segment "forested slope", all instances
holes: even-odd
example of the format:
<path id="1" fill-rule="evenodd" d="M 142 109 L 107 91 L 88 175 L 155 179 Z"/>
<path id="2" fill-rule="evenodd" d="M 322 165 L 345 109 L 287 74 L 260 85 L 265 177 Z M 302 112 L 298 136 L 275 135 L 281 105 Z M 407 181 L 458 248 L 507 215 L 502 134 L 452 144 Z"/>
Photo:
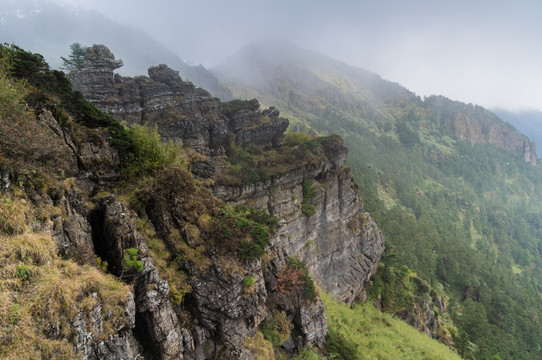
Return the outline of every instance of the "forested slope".
<path id="1" fill-rule="evenodd" d="M 371 300 L 383 309 L 404 318 L 423 331 L 423 306 L 442 315 L 441 323 L 449 313 L 453 322 L 448 327 L 455 346 L 465 358 L 488 359 L 531 359 L 541 357 L 542 328 L 538 320 L 542 310 L 540 299 L 542 275 L 542 195 L 541 191 L 542 171 L 537 167 L 534 144 L 492 113 L 478 106 L 456 102 L 437 96 L 422 99 L 399 85 L 385 81 L 376 75 L 288 45 L 259 43 L 248 46 L 214 71 L 241 97 L 259 96 L 263 102 L 277 104 L 280 110 L 294 118 L 293 130 L 315 131 L 320 134 L 335 133 L 343 137 L 350 152 L 347 160 L 358 182 L 365 205 L 380 226 L 388 241 L 387 251 L 370 293 Z M 243 64 L 254 76 L 238 76 L 236 64 Z M 449 300 L 443 309 L 436 305 L 440 295 Z M 449 339 L 445 334 L 432 334 L 442 340 Z"/>

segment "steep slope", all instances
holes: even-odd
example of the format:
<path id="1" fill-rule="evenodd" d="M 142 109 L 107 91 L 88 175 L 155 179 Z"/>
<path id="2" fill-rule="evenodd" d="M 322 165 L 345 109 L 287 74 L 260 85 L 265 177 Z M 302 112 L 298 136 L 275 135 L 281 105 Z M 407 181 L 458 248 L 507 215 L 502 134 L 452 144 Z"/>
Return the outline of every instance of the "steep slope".
<path id="1" fill-rule="evenodd" d="M 143 73 L 151 66 L 166 63 L 180 71 L 183 77 L 210 92 L 215 96 L 227 101 L 232 98 L 231 92 L 220 84 L 216 78 L 202 66 L 192 66 L 187 64 L 177 55 L 170 51 L 161 44 L 144 33 L 134 28 L 116 23 L 99 13 L 74 9 L 59 2 L 47 1 L 24 0 L 22 1 L 5 1 L 0 4 L 0 28 L 3 42 L 13 43 L 44 55 L 45 59 L 55 68 L 62 67 L 61 56 L 68 57 L 70 44 L 77 42 L 85 46 L 106 42 L 124 59 L 130 59 L 124 65 L 122 72 L 128 75 L 135 75 Z"/>
<path id="2" fill-rule="evenodd" d="M 305 261 L 311 274 L 323 289 L 329 291 L 343 301 L 351 303 L 367 283 L 374 272 L 383 248 L 384 241 L 370 216 L 363 212 L 361 202 L 353 185 L 351 172 L 343 166 L 346 155 L 346 149 L 339 138 L 333 137 L 310 141 L 311 145 L 293 143 L 278 149 L 289 122 L 272 109 L 260 111 L 258 101 L 220 103 L 204 92 L 183 81 L 176 72 L 166 66 L 149 68 L 149 78 L 140 77 L 135 79 L 115 77 L 113 71 L 119 63 L 103 44 L 88 49 L 85 64 L 82 70 L 71 74 L 73 86 L 100 108 L 121 120 L 158 126 L 163 138 L 182 143 L 200 154 L 192 169 L 198 176 L 214 178 L 213 192 L 222 200 L 248 204 L 266 211 L 285 220 L 278 233 L 288 256 L 295 255 Z M 245 177 L 232 165 L 243 165 L 242 173 L 252 167 L 255 177 Z M 302 213 L 302 201 L 315 210 L 310 216 Z M 224 163 L 221 156 L 228 153 L 235 164 Z M 311 247 L 306 246 L 308 241 L 315 244 Z M 242 149 L 252 147 L 250 153 Z M 297 160 L 292 162 L 290 156 L 295 156 Z M 267 159 L 265 164 L 257 158 Z"/>
<path id="3" fill-rule="evenodd" d="M 273 40 L 248 45 L 229 61 L 214 70 L 218 77 L 230 86 L 237 97 L 259 97 L 263 103 L 273 103 L 284 113 L 291 116 L 293 129 L 340 135 L 350 149 L 349 164 L 357 181 L 363 185 L 360 189 L 365 204 L 385 234 L 389 245 L 369 294 L 376 305 L 404 319 L 421 330 L 448 343 L 451 338 L 463 357 L 470 358 L 530 359 L 541 356 L 537 343 L 542 337 L 537 318 L 542 312 L 539 300 L 539 284 L 542 279 L 539 220 L 542 211 L 541 170 L 536 165 L 535 144 L 490 112 L 478 106 L 460 103 L 438 96 L 421 99 L 406 89 L 363 70 L 353 68 L 325 57 Z M 450 335 L 433 326 L 447 322 L 446 313 L 450 314 L 455 326 L 449 325 Z M 251 76 L 244 76 L 237 64 L 248 70 Z M 439 314 L 435 319 L 427 313 Z"/>
<path id="4" fill-rule="evenodd" d="M 135 125 L 128 129 L 83 99 L 61 72 L 50 70 L 41 56 L 3 45 L 0 49 L 0 123 L 2 130 L 0 138 L 2 186 L 0 197 L 0 247 L 2 303 L 0 314 L 2 329 L 0 353 L 6 360 L 27 352 L 29 358 L 193 359 L 210 358 L 252 359 L 263 351 L 287 355 L 315 346 L 323 350 L 327 329 L 323 304 L 313 278 L 342 301 L 352 302 L 373 274 L 384 247 L 384 239 L 362 204 L 348 169 L 343 166 L 346 149 L 337 136 L 281 144 L 287 122 L 274 109 L 260 110 L 257 101 L 223 103 L 179 77 L 178 73 L 164 66 L 149 69 L 149 77 L 123 78 L 112 74 L 117 62 L 107 48 L 98 45 L 88 50 L 87 68 L 76 75 L 97 105 L 106 104 L 114 116 L 122 116 L 108 95 L 115 86 L 118 108 L 141 100 L 141 110 L 129 114 L 136 121 L 148 120 L 156 129 Z M 172 128 L 180 131 L 169 134 L 170 143 L 161 143 L 158 132 Z M 249 164 L 255 170 L 256 178 L 240 176 Z M 187 146 L 184 150 L 173 143 L 182 141 Z M 320 266 L 320 258 L 327 260 L 325 267 Z M 189 167 L 201 178 L 196 180 Z"/>
<path id="5" fill-rule="evenodd" d="M 492 111 L 505 121 L 511 124 L 524 134 L 528 134 L 533 141 L 538 144 L 542 144 L 542 129 L 540 126 L 542 119 L 542 111 L 538 110 L 510 111 L 502 109 L 493 109 Z M 537 154 L 538 158 L 542 156 L 542 150 L 538 149 Z"/>

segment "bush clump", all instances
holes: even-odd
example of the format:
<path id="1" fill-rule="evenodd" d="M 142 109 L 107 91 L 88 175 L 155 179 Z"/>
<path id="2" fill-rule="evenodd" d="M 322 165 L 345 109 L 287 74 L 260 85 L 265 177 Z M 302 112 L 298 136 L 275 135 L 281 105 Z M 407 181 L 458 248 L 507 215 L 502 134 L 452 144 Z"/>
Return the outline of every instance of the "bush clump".
<path id="1" fill-rule="evenodd" d="M 236 252 L 242 260 L 250 261 L 265 254 L 265 248 L 269 245 L 270 239 L 270 235 L 276 230 L 279 219 L 261 210 L 242 205 L 225 204 L 222 208 L 218 217 L 214 223 L 213 228 L 211 232 L 218 246 L 224 250 Z"/>
<path id="2" fill-rule="evenodd" d="M 135 248 L 128 248 L 126 249 L 125 250 L 126 254 L 124 255 L 122 263 L 123 267 L 123 271 L 128 272 L 141 272 L 144 268 L 143 264 L 139 259 L 138 254 L 138 250 Z"/>
<path id="3" fill-rule="evenodd" d="M 272 317 L 266 320 L 260 325 L 260 329 L 265 339 L 273 344 L 273 346 L 278 347 L 282 345 L 290 336 L 290 322 L 285 312 L 283 311 L 275 311 Z"/>
<path id="4" fill-rule="evenodd" d="M 162 169 L 166 166 L 175 162 L 178 158 L 180 154 L 180 148 L 170 143 L 163 143 L 156 127 L 152 128 L 145 126 L 135 125 L 127 130 L 126 135 L 127 142 L 130 144 L 123 171 L 124 177 L 128 179 L 143 175 L 149 175 L 158 170 Z"/>
<path id="5" fill-rule="evenodd" d="M 301 205 L 301 210 L 303 214 L 309 217 L 309 216 L 313 215 L 316 211 L 316 209 L 314 205 L 307 203 L 316 195 L 316 191 L 314 189 L 312 180 L 306 179 L 304 179 L 302 184 L 303 194 L 303 201 Z"/>
<path id="6" fill-rule="evenodd" d="M 273 289 L 277 295 L 279 302 L 286 306 L 291 305 L 293 300 L 298 305 L 303 303 L 305 301 L 312 301 L 316 300 L 318 296 L 314 282 L 308 272 L 306 265 L 298 258 L 294 256 L 288 258 L 287 264 L 283 269 L 276 280 Z"/>

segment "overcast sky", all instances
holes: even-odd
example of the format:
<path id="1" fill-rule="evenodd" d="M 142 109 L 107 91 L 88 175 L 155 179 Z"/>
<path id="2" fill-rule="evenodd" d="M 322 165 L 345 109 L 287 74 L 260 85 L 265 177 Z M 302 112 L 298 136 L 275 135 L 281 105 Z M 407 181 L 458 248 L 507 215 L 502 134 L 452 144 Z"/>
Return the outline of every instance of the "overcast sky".
<path id="1" fill-rule="evenodd" d="M 457 0 L 453 1 L 395 0 L 188 0 L 66 0 L 67 3 L 87 9 L 94 9 L 116 21 L 142 29 L 160 41 L 190 63 L 212 67 L 252 40 L 269 35 L 281 35 L 306 48 L 314 49 L 334 58 L 377 73 L 388 80 L 397 82 L 422 96 L 441 94 L 455 100 L 478 104 L 488 108 L 527 109 L 542 109 L 542 0 Z"/>

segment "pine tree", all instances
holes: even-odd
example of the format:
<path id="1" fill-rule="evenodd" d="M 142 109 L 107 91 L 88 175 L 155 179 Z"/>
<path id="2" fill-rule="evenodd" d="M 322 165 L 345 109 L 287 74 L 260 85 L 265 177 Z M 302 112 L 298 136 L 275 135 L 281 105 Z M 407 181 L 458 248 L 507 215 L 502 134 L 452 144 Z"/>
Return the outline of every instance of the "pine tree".
<path id="1" fill-rule="evenodd" d="M 71 53 L 68 59 L 61 57 L 63 64 L 63 69 L 70 71 L 76 70 L 80 70 L 83 66 L 86 53 L 86 47 L 78 43 L 74 43 L 70 45 Z"/>

